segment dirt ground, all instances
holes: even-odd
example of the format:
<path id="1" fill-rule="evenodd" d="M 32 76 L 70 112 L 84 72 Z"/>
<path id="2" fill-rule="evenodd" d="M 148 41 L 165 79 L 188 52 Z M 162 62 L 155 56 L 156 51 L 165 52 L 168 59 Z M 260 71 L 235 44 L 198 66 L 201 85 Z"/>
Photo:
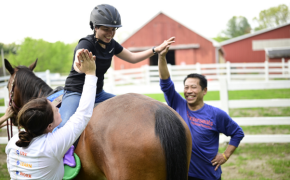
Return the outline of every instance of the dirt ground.
<path id="1" fill-rule="evenodd" d="M 222 178 L 224 180 L 231 180 L 242 179 L 246 180 L 251 179 L 262 179 L 266 178 L 267 179 L 280 180 L 285 179 L 285 174 L 282 173 L 280 174 L 275 173 L 272 167 L 273 166 L 268 165 L 268 160 L 273 159 L 273 158 L 278 160 L 279 158 L 281 161 L 281 157 L 277 156 L 277 157 L 270 156 L 272 157 L 265 157 L 262 159 L 257 159 L 245 160 L 244 163 L 238 166 L 236 165 L 226 166 L 222 167 L 222 173 L 223 171 Z M 234 155 L 225 163 L 230 164 L 235 164 L 235 161 L 237 161 L 237 156 Z M 282 159 L 290 160 L 290 154 L 286 156 Z M 241 156 L 248 156 L 245 154 Z"/>

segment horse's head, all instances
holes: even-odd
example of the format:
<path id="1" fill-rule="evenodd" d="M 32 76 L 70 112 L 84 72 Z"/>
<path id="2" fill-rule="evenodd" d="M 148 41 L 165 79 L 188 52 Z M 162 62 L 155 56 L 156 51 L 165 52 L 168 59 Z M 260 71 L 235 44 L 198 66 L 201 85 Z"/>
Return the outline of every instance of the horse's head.
<path id="1" fill-rule="evenodd" d="M 13 68 L 9 61 L 6 58 L 5 61 L 5 66 L 11 76 L 9 79 L 7 86 L 9 94 L 9 104 L 12 108 L 14 112 L 14 117 L 12 117 L 12 120 L 15 125 L 17 125 L 17 123 L 15 119 L 15 115 L 16 116 L 20 109 L 26 102 L 23 101 L 21 94 L 21 89 L 16 85 L 20 83 L 20 82 L 19 78 L 16 75 L 19 70 L 19 67 Z M 34 68 L 35 68 L 37 63 L 37 58 L 36 61 L 29 66 L 28 69 L 32 72 Z"/>

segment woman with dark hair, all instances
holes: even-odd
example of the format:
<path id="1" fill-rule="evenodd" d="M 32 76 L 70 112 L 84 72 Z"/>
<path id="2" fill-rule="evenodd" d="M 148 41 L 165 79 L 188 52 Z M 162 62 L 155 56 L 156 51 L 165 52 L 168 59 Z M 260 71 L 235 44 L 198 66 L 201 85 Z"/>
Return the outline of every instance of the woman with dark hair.
<path id="1" fill-rule="evenodd" d="M 77 67 L 85 73 L 85 77 L 83 89 L 83 93 L 80 99 L 79 107 L 77 108 L 76 112 L 62 128 L 55 131 L 52 130 L 59 125 L 62 120 L 58 108 L 54 106 L 51 102 L 44 98 L 39 98 L 29 101 L 20 111 L 17 118 L 20 126 L 25 129 L 11 139 L 8 144 L 5 151 L 7 155 L 7 166 L 11 179 L 40 179 L 59 180 L 63 178 L 64 173 L 63 156 L 80 135 L 85 128 L 92 115 L 94 104 L 94 99 L 95 95 L 97 78 L 95 75 L 96 64 L 95 66 L 95 57 L 86 50 L 82 50 L 79 55 L 80 63 L 77 63 Z"/>

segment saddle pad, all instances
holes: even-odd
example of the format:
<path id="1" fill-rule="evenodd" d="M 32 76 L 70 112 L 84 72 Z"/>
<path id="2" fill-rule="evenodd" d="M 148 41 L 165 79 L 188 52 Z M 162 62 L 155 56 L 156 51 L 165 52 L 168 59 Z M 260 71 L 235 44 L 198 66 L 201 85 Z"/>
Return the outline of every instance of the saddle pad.
<path id="1" fill-rule="evenodd" d="M 61 90 L 53 94 L 46 98 L 50 101 L 50 103 L 51 101 L 53 105 L 59 108 L 61 104 L 64 91 L 65 90 Z"/>
<path id="2" fill-rule="evenodd" d="M 77 155 L 77 154 L 74 153 L 74 157 L 76 162 L 76 166 L 73 168 L 67 165 L 64 165 L 64 173 L 63 180 L 71 180 L 76 177 L 76 176 L 79 172 L 81 167 L 81 163 L 80 159 Z"/>
<path id="3" fill-rule="evenodd" d="M 64 91 L 65 90 L 61 90 L 47 97 L 47 99 L 51 102 L 55 99 L 61 95 L 63 95 Z"/>

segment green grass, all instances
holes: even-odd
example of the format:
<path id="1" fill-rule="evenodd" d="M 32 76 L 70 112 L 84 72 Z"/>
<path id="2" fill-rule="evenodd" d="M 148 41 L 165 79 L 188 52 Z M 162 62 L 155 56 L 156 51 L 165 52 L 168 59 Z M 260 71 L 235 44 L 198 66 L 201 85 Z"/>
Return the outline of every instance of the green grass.
<path id="1" fill-rule="evenodd" d="M 290 98 L 290 89 L 269 89 L 267 90 L 243 90 L 233 91 L 229 91 L 228 94 L 230 100 L 249 99 L 267 99 L 286 98 Z"/>
<path id="2" fill-rule="evenodd" d="M 241 126 L 245 134 L 290 134 L 290 125 L 272 125 L 270 126 Z"/>
<path id="3" fill-rule="evenodd" d="M 220 98 L 219 91 L 211 91 L 207 93 L 205 97 L 204 95 L 204 99 L 205 101 L 208 100 L 220 100 Z M 165 99 L 163 94 L 162 93 L 160 94 L 143 94 L 145 95 L 161 102 L 165 102 Z M 183 97 L 184 99 L 184 95 L 183 93 L 178 93 Z"/>
<path id="4" fill-rule="evenodd" d="M 286 144 L 244 144 L 239 146 L 234 153 L 226 163 L 222 167 L 223 171 L 222 178 L 226 180 L 229 179 L 264 179 L 262 180 L 271 179 L 290 179 L 290 143 Z M 224 152 L 227 146 L 224 146 L 219 148 L 220 153 Z"/>
<path id="5" fill-rule="evenodd" d="M 269 162 L 268 163 L 273 166 L 274 170 L 274 172 L 278 174 L 287 173 L 290 169 L 290 160 L 280 159 L 282 160 L 272 159 L 267 161 Z"/>
<path id="6" fill-rule="evenodd" d="M 286 98 L 290 98 L 290 89 L 270 89 L 266 90 L 246 90 L 232 91 L 228 91 L 229 100 L 249 99 L 269 99 Z M 220 98 L 219 91 L 208 91 L 204 98 L 205 101 L 210 100 L 220 100 Z M 164 96 L 161 92 L 161 94 L 144 94 L 147 96 L 162 102 L 165 102 Z M 184 97 L 183 94 L 184 93 L 180 93 L 182 97 Z"/>
<path id="7" fill-rule="evenodd" d="M 276 156 L 284 157 L 286 153 L 287 154 L 290 155 L 290 143 L 286 143 L 284 144 L 246 144 L 241 147 L 237 148 L 234 154 L 238 156 L 246 154 L 251 154 L 250 158 L 247 158 L 247 160 L 250 160 L 254 158 L 258 158 L 259 159 L 264 157 L 265 156 Z M 219 150 L 219 152 L 224 152 L 226 148 L 227 147 L 221 147 Z"/>
<path id="8" fill-rule="evenodd" d="M 229 109 L 229 115 L 232 117 L 269 117 L 286 116 L 290 116 L 290 107 L 271 107 L 269 108 L 239 108 Z"/>
<path id="9" fill-rule="evenodd" d="M 7 180 L 5 179 L 9 180 L 10 178 L 8 177 L 10 177 L 8 173 L 7 166 L 6 162 L 0 161 L 0 180 Z M 0 156 L 5 156 L 6 158 L 5 149 L 6 145 L 2 144 L 0 144 Z"/>

